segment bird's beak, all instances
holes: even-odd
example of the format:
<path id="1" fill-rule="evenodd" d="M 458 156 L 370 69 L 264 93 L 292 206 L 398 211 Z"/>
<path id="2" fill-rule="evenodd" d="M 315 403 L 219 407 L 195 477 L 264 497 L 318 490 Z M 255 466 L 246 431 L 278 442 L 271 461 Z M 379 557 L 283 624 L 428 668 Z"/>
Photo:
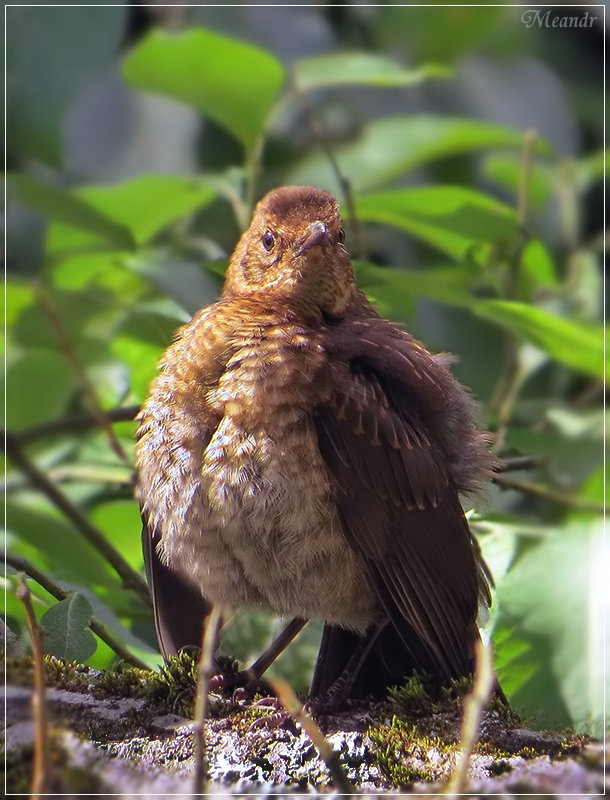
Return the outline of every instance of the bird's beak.
<path id="1" fill-rule="evenodd" d="M 295 254 L 299 257 L 313 246 L 320 242 L 327 232 L 327 227 L 324 222 L 318 220 L 310 224 L 305 232 L 295 243 Z"/>

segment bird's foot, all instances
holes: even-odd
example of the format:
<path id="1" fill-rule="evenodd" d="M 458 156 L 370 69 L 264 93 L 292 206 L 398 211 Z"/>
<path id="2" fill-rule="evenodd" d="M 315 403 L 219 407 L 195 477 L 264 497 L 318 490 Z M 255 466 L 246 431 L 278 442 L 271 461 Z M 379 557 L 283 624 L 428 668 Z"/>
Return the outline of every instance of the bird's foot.
<path id="1" fill-rule="evenodd" d="M 271 696 L 262 698 L 251 705 L 251 709 L 270 711 L 266 715 L 255 720 L 249 727 L 249 731 L 262 730 L 272 730 L 288 724 L 289 723 L 294 724 L 291 716 L 285 709 L 278 697 Z"/>
<path id="2" fill-rule="evenodd" d="M 314 716 L 331 714 L 335 712 L 345 705 L 352 683 L 351 676 L 347 675 L 343 675 L 336 679 L 332 685 L 327 690 L 321 694 L 310 698 L 306 704 L 305 709 L 310 715 Z"/>
<path id="3" fill-rule="evenodd" d="M 249 681 L 249 677 L 244 669 L 228 672 L 221 672 L 214 675 L 210 678 L 209 685 L 209 692 L 220 693 L 246 685 Z"/>
<path id="4" fill-rule="evenodd" d="M 271 694 L 271 687 L 262 679 L 253 677 L 251 671 L 246 669 L 219 673 L 215 675 L 210 679 L 209 686 L 209 691 L 213 693 L 219 693 L 224 694 L 232 691 L 231 699 L 238 705 L 251 704 L 256 695 L 263 695 L 263 701 L 267 699 L 267 695 Z"/>

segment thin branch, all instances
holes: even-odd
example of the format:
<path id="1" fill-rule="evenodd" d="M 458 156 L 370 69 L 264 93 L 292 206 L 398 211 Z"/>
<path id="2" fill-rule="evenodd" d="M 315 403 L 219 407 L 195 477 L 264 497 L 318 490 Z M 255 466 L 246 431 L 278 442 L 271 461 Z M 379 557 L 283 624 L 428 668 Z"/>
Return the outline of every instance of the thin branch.
<path id="1" fill-rule="evenodd" d="M 576 510 L 588 511 L 598 513 L 603 513 L 607 510 L 603 504 L 579 498 L 561 491 L 556 491 L 537 484 L 513 480 L 502 475 L 494 475 L 493 481 L 499 486 L 504 489 L 510 489 Z"/>
<path id="2" fill-rule="evenodd" d="M 86 373 L 74 348 L 65 332 L 56 308 L 44 291 L 40 290 L 37 295 L 42 308 L 57 339 L 61 349 L 68 362 L 71 366 L 84 394 L 90 405 L 93 413 L 96 417 L 100 426 L 106 433 L 110 446 L 119 458 L 126 462 L 128 460 L 125 452 L 112 428 L 111 423 L 100 404 L 95 389 Z"/>
<path id="3" fill-rule="evenodd" d="M 334 172 L 346 202 L 349 215 L 351 231 L 354 244 L 353 249 L 358 259 L 365 259 L 365 253 L 362 232 L 356 210 L 355 200 L 351 182 L 343 173 L 332 148 L 324 131 L 318 122 L 312 109 L 304 94 L 298 88 L 293 80 L 292 90 L 304 114 L 312 134 L 324 151 Z"/>
<path id="4" fill-rule="evenodd" d="M 501 473 L 512 471 L 517 471 L 534 469 L 538 467 L 542 464 L 542 459 L 536 456 L 530 456 L 528 455 L 509 458 L 501 460 L 499 464 L 496 468 L 496 472 Z"/>
<path id="5" fill-rule="evenodd" d="M 475 667 L 474 684 L 472 690 L 465 699 L 464 708 L 464 716 L 460 736 L 462 748 L 456 768 L 444 794 L 451 795 L 463 794 L 467 788 L 469 760 L 479 735 L 481 717 L 491 694 L 495 681 L 490 647 L 479 640 L 476 645 L 475 656 L 476 660 Z"/>
<path id="6" fill-rule="evenodd" d="M 194 796 L 200 795 L 207 792 L 207 777 L 208 769 L 205 744 L 205 725 L 209 700 L 209 685 L 214 667 L 214 655 L 219 629 L 222 623 L 222 611 L 219 606 L 214 605 L 206 621 L 203 634 L 201 654 L 198 666 L 197 692 L 194 715 L 195 728 L 194 733 L 194 756 L 195 760 L 194 781 Z"/>
<path id="7" fill-rule="evenodd" d="M 495 446 L 496 451 L 502 447 L 515 402 L 526 374 L 520 359 L 520 354 L 523 344 L 510 332 L 507 339 L 504 366 L 492 393 L 490 407 L 497 412 L 498 422 Z M 529 129 L 524 135 L 516 203 L 516 213 L 519 230 L 510 260 L 510 270 L 505 295 L 509 299 L 515 299 L 518 293 L 521 276 L 523 251 L 528 240 L 527 223 L 532 159 L 537 133 Z"/>
<path id="8" fill-rule="evenodd" d="M 525 376 L 523 366 L 520 360 L 520 352 L 523 345 L 512 333 L 507 333 L 505 349 L 504 365 L 493 391 L 489 405 L 491 410 L 495 411 L 498 419 L 493 450 L 497 451 L 502 449 L 512 413 L 516 400 Z"/>
<path id="9" fill-rule="evenodd" d="M 245 191 L 245 205 L 244 212 L 237 217 L 237 221 L 242 231 L 247 228 L 253 211 L 256 187 L 256 182 L 260 166 L 260 160 L 264 143 L 264 137 L 260 135 L 253 146 L 249 148 L 246 155 L 245 172 L 245 178 L 246 182 Z"/>
<path id="10" fill-rule="evenodd" d="M 289 714 L 301 725 L 315 746 L 326 765 L 336 789 L 340 794 L 354 794 L 355 790 L 344 771 L 340 761 L 339 753 L 334 750 L 314 720 L 305 710 L 292 689 L 284 680 L 277 679 L 269 679 L 269 683 Z"/>
<path id="11" fill-rule="evenodd" d="M 538 133 L 532 129 L 527 129 L 524 134 L 523 148 L 519 174 L 516 209 L 518 224 L 523 232 L 527 224 L 528 213 L 529 209 L 529 200 L 533 152 Z"/>
<path id="12" fill-rule="evenodd" d="M 27 559 L 6 553 L 6 564 L 21 572 L 26 574 L 59 601 L 63 600 L 69 593 L 55 583 L 52 578 L 40 570 Z M 149 668 L 145 663 L 132 654 L 108 631 L 107 627 L 94 616 L 92 616 L 88 627 L 103 641 L 123 660 L 138 668 L 148 670 Z"/>
<path id="13" fill-rule="evenodd" d="M 527 228 L 532 160 L 537 135 L 534 130 L 527 130 L 524 135 L 517 192 L 516 207 L 517 222 L 519 227 L 519 235 L 511 258 L 510 269 L 510 279 L 507 287 L 506 296 L 510 299 L 514 299 L 517 294 L 521 275 L 523 250 L 529 238 Z"/>
<path id="14" fill-rule="evenodd" d="M 24 577 L 21 573 L 18 579 L 17 596 L 23 604 L 25 611 L 32 644 L 34 672 L 34 689 L 32 697 L 32 706 L 35 732 L 34 743 L 34 755 L 30 799 L 37 800 L 44 795 L 49 783 L 48 732 L 42 638 L 42 632 L 36 619 L 31 600 L 31 594 Z"/>
<path id="15" fill-rule="evenodd" d="M 18 467 L 29 479 L 73 524 L 85 538 L 111 565 L 120 577 L 125 588 L 133 589 L 147 605 L 152 605 L 146 581 L 142 577 L 107 540 L 103 534 L 70 499 L 58 486 L 51 481 L 25 453 L 18 443 L 7 433 L 6 440 L 7 453 Z"/>
<path id="16" fill-rule="evenodd" d="M 21 445 L 40 439 L 68 432 L 80 432 L 100 427 L 100 420 L 98 416 L 90 413 L 84 413 L 65 417 L 18 431 L 9 434 L 14 441 Z M 140 406 L 122 406 L 104 412 L 106 418 L 112 422 L 133 421 L 139 412 Z"/>

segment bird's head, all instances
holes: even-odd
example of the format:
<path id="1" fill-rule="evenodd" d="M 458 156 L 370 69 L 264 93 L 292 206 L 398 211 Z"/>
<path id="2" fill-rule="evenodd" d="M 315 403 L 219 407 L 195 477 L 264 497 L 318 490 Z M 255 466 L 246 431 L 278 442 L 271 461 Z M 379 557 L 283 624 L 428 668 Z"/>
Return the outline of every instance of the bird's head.
<path id="1" fill-rule="evenodd" d="M 339 318 L 343 315 L 357 290 L 350 258 L 344 243 L 345 236 L 337 201 L 325 190 L 309 186 L 297 187 L 279 188 L 266 195 L 256 206 L 250 226 L 241 238 L 232 256 L 227 272 L 223 294 L 226 298 L 255 293 L 321 312 L 326 317 Z"/>

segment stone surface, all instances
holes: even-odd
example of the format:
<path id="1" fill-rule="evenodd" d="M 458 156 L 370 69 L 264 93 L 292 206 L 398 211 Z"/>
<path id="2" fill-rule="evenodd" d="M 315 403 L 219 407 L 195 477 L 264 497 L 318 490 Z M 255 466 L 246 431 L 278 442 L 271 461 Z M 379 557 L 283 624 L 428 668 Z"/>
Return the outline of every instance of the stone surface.
<path id="1" fill-rule="evenodd" d="M 54 735 L 54 746 L 62 749 L 73 772 L 76 768 L 98 782 L 98 793 L 123 797 L 193 792 L 193 724 L 188 720 L 162 710 L 140 698 L 98 698 L 89 693 L 49 687 L 47 695 L 51 731 Z M 315 793 L 332 789 L 328 771 L 308 736 L 297 725 L 249 730 L 253 719 L 234 709 L 231 715 L 212 718 L 205 725 L 212 795 Z M 564 737 L 517 727 L 503 729 L 497 712 L 486 712 L 483 727 L 488 737 L 492 731 L 503 755 L 478 751 L 471 757 L 469 792 L 484 794 L 548 793 L 583 798 L 603 791 L 603 748 L 600 742 L 584 742 L 566 749 Z M 326 738 L 339 754 L 346 776 L 364 794 L 388 793 L 389 787 L 367 731 L 373 719 L 369 710 L 361 708 L 326 719 Z M 456 760 L 457 747 L 445 749 L 442 738 L 421 740 L 397 757 L 437 783 L 417 780 L 407 788 L 414 794 L 428 794 L 450 775 Z M 31 691 L 25 687 L 6 686 L 6 710 L 5 747 L 16 759 L 33 740 L 34 729 L 30 719 Z M 431 724 L 449 732 L 449 740 L 455 735 L 442 715 L 437 715 Z"/>

